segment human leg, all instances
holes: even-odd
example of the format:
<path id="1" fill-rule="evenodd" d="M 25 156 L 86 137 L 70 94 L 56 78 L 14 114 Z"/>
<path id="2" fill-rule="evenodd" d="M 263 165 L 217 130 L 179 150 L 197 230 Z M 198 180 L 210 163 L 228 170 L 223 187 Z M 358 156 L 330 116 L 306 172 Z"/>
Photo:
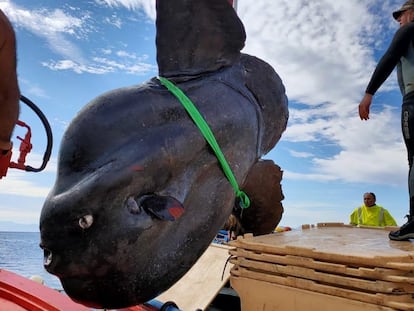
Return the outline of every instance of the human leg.
<path id="1" fill-rule="evenodd" d="M 412 169 L 413 165 L 414 147 L 414 97 L 410 100 L 405 100 L 402 106 L 401 117 L 401 124 L 403 135 L 404 140 L 407 150 L 408 160 L 409 166 L 408 179 L 409 201 L 409 212 L 407 223 L 402 226 L 399 230 L 390 232 L 389 237 L 392 240 L 396 240 L 401 241 L 410 239 L 414 237 L 414 170 Z"/>

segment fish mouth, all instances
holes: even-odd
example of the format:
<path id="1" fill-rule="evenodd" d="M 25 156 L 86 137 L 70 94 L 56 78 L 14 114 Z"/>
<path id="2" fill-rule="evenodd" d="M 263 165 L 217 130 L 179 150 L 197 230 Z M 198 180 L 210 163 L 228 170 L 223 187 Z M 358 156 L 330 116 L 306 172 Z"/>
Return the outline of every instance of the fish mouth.
<path id="1" fill-rule="evenodd" d="M 46 270 L 48 270 L 48 267 L 52 264 L 53 260 L 53 252 L 48 249 L 41 246 L 43 245 L 39 246 L 43 249 L 44 256 L 43 260 L 43 264 Z"/>
<path id="2" fill-rule="evenodd" d="M 131 300 L 126 289 L 130 286 L 126 280 L 122 281 L 114 275 L 112 278 L 98 279 L 71 277 L 64 277 L 60 278 L 64 291 L 74 301 L 88 307 L 100 309 L 127 307 Z M 112 295 L 115 287 L 116 295 Z"/>
<path id="3" fill-rule="evenodd" d="M 42 245 L 44 257 L 43 267 L 50 273 L 58 277 L 62 285 L 64 291 L 70 298 L 76 302 L 91 308 L 102 309 L 110 309 L 127 307 L 134 303 L 137 298 L 136 291 L 137 291 L 133 276 L 136 274 L 129 270 L 124 271 L 122 262 L 119 266 L 113 264 L 103 263 L 99 265 L 95 263 L 91 264 L 91 257 L 87 260 L 81 258 L 75 261 L 67 260 L 70 256 L 70 251 L 67 253 L 54 252 Z M 148 300 L 152 297 L 148 297 Z"/>

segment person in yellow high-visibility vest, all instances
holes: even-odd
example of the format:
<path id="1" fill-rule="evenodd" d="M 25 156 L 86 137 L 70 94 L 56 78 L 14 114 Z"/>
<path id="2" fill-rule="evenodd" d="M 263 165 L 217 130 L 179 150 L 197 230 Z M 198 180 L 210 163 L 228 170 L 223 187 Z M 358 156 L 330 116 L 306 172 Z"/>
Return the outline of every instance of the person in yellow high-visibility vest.
<path id="1" fill-rule="evenodd" d="M 380 227 L 389 226 L 398 226 L 395 220 L 388 210 L 376 204 L 376 198 L 375 194 L 371 192 L 368 192 L 363 195 L 364 203 L 361 207 L 355 208 L 350 216 L 350 224 L 353 225 L 376 226 Z"/>

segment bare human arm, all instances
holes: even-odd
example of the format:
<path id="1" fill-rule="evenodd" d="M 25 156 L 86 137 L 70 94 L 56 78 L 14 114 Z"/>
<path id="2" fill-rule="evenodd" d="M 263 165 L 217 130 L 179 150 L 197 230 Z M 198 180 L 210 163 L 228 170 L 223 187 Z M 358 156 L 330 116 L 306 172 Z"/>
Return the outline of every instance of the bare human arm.
<path id="1" fill-rule="evenodd" d="M 18 85 L 16 68 L 17 64 L 16 55 L 16 41 L 14 31 L 10 22 L 4 13 L 0 9 L 0 150 L 7 150 L 11 149 L 11 136 L 19 114 L 19 103 L 20 93 Z"/>

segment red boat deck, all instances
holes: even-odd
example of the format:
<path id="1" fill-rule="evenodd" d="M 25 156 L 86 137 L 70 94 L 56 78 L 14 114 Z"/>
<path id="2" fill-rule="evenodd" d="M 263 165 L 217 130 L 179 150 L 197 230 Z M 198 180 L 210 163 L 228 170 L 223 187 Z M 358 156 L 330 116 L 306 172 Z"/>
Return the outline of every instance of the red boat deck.
<path id="1" fill-rule="evenodd" d="M 15 311 L 91 311 L 91 309 L 84 306 L 73 301 L 67 296 L 55 290 L 12 272 L 6 270 L 0 269 L 0 310 Z M 117 311 L 154 311 L 158 310 L 151 306 L 142 305 L 121 309 L 117 309 Z"/>

